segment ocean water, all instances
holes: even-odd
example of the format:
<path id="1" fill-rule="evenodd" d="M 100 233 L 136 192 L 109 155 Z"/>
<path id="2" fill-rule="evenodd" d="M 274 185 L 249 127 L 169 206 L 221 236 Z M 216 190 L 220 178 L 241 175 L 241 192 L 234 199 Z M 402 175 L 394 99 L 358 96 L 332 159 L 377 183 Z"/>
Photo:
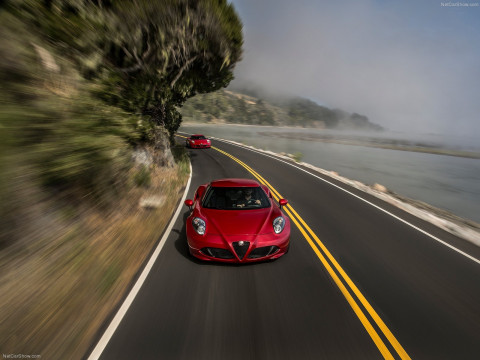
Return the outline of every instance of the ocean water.
<path id="1" fill-rule="evenodd" d="M 334 171 L 347 178 L 369 184 L 378 183 L 397 193 L 449 211 L 458 216 L 480 223 L 480 160 L 451 156 L 405 151 L 295 139 L 286 139 L 278 136 L 286 133 L 313 134 L 335 136 L 345 136 L 343 132 L 308 129 L 300 129 L 252 126 L 185 124 L 179 130 L 190 133 L 200 133 L 209 136 L 232 140 L 273 152 L 302 153 L 302 161 L 327 170 Z M 358 138 L 379 137 L 386 139 L 398 139 L 434 145 L 444 145 L 452 149 L 478 150 L 475 142 L 470 142 L 467 147 L 462 139 L 445 139 L 435 135 L 419 135 L 411 136 L 399 133 L 382 133 L 374 134 L 358 133 Z"/>

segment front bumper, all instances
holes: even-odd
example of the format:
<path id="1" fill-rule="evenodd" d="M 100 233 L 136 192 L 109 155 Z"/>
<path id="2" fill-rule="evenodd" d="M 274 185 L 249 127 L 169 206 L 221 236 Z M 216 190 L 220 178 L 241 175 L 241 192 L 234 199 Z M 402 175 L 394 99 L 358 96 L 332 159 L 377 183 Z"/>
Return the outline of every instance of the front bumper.
<path id="1" fill-rule="evenodd" d="M 207 235 L 204 237 L 196 234 L 191 234 L 187 233 L 187 238 L 190 254 L 199 259 L 206 261 L 212 261 L 228 263 L 249 263 L 279 258 L 288 252 L 290 243 L 290 234 L 286 232 L 279 234 L 270 234 L 239 236 L 231 236 L 224 238 L 218 235 Z M 238 245 L 243 241 L 243 246 Z"/>
<path id="2" fill-rule="evenodd" d="M 206 148 L 211 148 L 211 144 L 189 144 L 189 147 L 192 148 L 199 148 L 197 149 Z"/>

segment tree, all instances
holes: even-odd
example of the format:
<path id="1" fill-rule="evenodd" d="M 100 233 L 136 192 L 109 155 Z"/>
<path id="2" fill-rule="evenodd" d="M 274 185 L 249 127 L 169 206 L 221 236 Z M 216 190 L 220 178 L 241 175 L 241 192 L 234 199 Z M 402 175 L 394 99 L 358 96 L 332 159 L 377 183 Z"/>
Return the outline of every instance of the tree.
<path id="1" fill-rule="evenodd" d="M 226 86 L 233 78 L 233 68 L 241 57 L 243 41 L 242 24 L 233 7 L 224 0 L 72 0 L 11 0 L 7 2 L 17 14 L 41 29 L 40 33 L 54 46 L 77 63 L 84 77 L 95 84 L 95 94 L 106 102 L 129 112 L 148 116 L 153 126 L 161 126 L 167 129 L 171 138 L 180 125 L 181 117 L 176 108 L 182 106 L 186 99 L 196 94 L 214 91 Z"/>
<path id="2" fill-rule="evenodd" d="M 107 84 L 114 78 L 117 86 L 114 90 L 123 101 L 122 106 L 125 110 L 147 114 L 154 124 L 164 126 L 172 136 L 181 124 L 181 116 L 175 108 L 180 106 L 190 97 L 196 94 L 214 91 L 226 86 L 233 78 L 233 67 L 241 56 L 243 39 L 242 34 L 242 25 L 233 8 L 223 0 L 166 0 L 159 2 L 144 0 L 134 1 L 117 1 L 112 9 L 113 21 L 109 22 L 106 57 Z"/>

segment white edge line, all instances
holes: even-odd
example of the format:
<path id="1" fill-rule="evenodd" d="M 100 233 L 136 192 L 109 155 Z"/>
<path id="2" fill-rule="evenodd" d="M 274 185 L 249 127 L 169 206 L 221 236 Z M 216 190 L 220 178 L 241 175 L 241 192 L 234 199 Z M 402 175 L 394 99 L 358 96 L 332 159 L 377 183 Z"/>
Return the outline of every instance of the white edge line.
<path id="1" fill-rule="evenodd" d="M 460 254 L 479 264 L 480 264 L 480 260 L 462 251 L 433 235 L 390 212 L 351 192 L 329 181 L 298 166 L 290 163 L 279 158 L 265 153 L 261 151 L 240 145 L 234 142 L 229 141 L 224 139 L 214 138 L 217 140 L 222 141 L 241 148 L 252 151 L 271 158 L 284 163 L 298 169 L 327 183 L 357 198 L 389 215 L 429 237 L 446 246 Z"/>
<path id="2" fill-rule="evenodd" d="M 99 359 L 122 320 L 135 298 L 141 288 L 160 253 L 170 233 L 172 228 L 178 217 L 184 204 L 191 182 L 192 176 L 192 167 L 190 162 L 190 175 L 183 195 L 179 205 L 162 238 L 141 274 L 120 308 L 106 330 L 94 349 L 88 358 L 88 360 L 95 360 Z"/>

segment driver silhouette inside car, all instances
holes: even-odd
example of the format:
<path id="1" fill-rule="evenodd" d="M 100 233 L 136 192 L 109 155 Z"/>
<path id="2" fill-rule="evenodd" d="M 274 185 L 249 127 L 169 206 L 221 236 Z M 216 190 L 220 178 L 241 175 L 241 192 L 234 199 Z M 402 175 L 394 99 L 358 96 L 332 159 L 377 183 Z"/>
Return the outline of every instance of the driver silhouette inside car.
<path id="1" fill-rule="evenodd" d="M 261 205 L 261 201 L 253 197 L 253 189 L 249 188 L 242 190 L 242 196 L 237 202 L 237 207 L 243 207 L 253 205 Z"/>

